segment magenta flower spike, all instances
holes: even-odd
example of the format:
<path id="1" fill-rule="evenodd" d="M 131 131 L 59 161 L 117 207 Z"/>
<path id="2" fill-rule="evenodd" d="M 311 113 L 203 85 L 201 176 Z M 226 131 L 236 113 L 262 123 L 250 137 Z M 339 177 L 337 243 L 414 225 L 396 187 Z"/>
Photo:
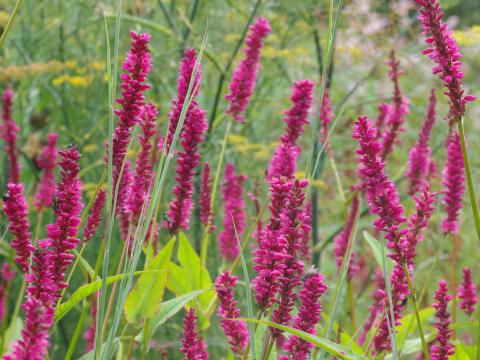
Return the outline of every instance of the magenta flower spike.
<path id="1" fill-rule="evenodd" d="M 148 202 L 148 194 L 152 177 L 152 172 L 153 166 L 151 156 L 153 146 L 152 143 L 152 139 L 156 133 L 156 124 L 155 119 L 158 113 L 155 104 L 151 103 L 144 106 L 140 122 L 142 133 L 138 135 L 138 140 L 141 146 L 140 152 L 137 156 L 136 164 L 131 187 L 128 210 L 134 224 L 138 222 L 144 203 Z"/>
<path id="2" fill-rule="evenodd" d="M 305 197 L 303 190 L 308 184 L 308 180 L 295 180 L 288 195 L 280 215 L 281 226 L 278 234 L 286 241 L 285 254 L 283 261 L 283 267 L 278 282 L 278 307 L 273 310 L 272 315 L 272 321 L 279 324 L 288 325 L 291 319 L 291 312 L 294 308 L 296 296 L 295 289 L 301 282 L 301 275 L 303 274 L 304 266 L 303 262 L 299 259 L 299 251 L 302 245 L 304 232 L 310 232 L 310 226 L 304 222 L 307 218 L 304 205 Z M 284 339 L 281 330 L 274 328 L 270 328 L 272 337 L 279 345 L 283 344 Z"/>
<path id="3" fill-rule="evenodd" d="M 291 108 L 286 111 L 284 121 L 287 124 L 284 132 L 280 139 L 280 143 L 277 147 L 270 163 L 267 174 L 268 179 L 283 176 L 287 178 L 293 178 L 296 170 L 296 163 L 301 151 L 300 147 L 296 143 L 298 139 L 304 130 L 304 126 L 308 123 L 307 115 L 311 104 L 314 84 L 309 80 L 303 80 L 293 83 L 292 90 L 291 100 L 292 104 Z"/>
<path id="4" fill-rule="evenodd" d="M 390 66 L 390 70 L 388 74 L 393 84 L 394 88 L 392 102 L 386 120 L 387 129 L 382 135 L 383 140 L 382 159 L 383 161 L 390 154 L 393 149 L 394 144 L 399 141 L 398 137 L 400 132 L 406 130 L 402 127 L 405 121 L 405 117 L 409 112 L 409 99 L 402 95 L 399 84 L 399 77 L 401 73 L 399 69 L 399 61 L 396 60 L 395 53 L 392 49 L 390 55 L 390 59 L 387 64 Z"/>
<path id="5" fill-rule="evenodd" d="M 5 151 L 7 155 L 8 163 L 8 183 L 19 183 L 20 179 L 20 169 L 18 151 L 16 142 L 17 140 L 17 134 L 20 130 L 16 123 L 12 120 L 12 113 L 13 91 L 12 86 L 8 85 L 3 94 L 2 99 L 3 103 L 2 122 L 0 126 L 1 136 L 5 143 Z"/>
<path id="6" fill-rule="evenodd" d="M 11 243 L 12 248 L 15 250 L 16 256 L 15 260 L 21 267 L 26 275 L 29 271 L 29 262 L 31 254 L 35 249 L 31 242 L 31 232 L 29 231 L 28 210 L 28 206 L 24 197 L 23 192 L 24 189 L 22 184 L 11 183 L 7 185 L 7 193 L 3 205 L 3 210 L 9 220 L 8 230 L 14 237 Z"/>
<path id="7" fill-rule="evenodd" d="M 248 36 L 245 43 L 244 54 L 244 58 L 237 66 L 232 75 L 231 81 L 229 85 L 230 93 L 224 97 L 230 101 L 230 105 L 226 112 L 227 114 L 232 115 L 235 120 L 241 123 L 245 122 L 243 114 L 248 104 L 256 83 L 257 76 L 260 68 L 260 51 L 263 46 L 263 41 L 267 34 L 271 32 L 271 28 L 269 22 L 264 17 L 260 17 L 250 26 Z"/>
<path id="8" fill-rule="evenodd" d="M 189 86 L 192 81 L 192 76 L 195 70 L 195 78 L 192 84 L 190 96 L 192 100 L 186 112 L 184 123 L 187 122 L 187 118 L 192 117 L 192 113 L 197 106 L 195 99 L 198 95 L 199 91 L 199 86 L 201 79 L 201 65 L 197 63 L 197 55 L 195 49 L 188 48 L 184 51 L 184 55 L 180 65 L 177 83 L 177 98 L 172 101 L 172 107 L 169 116 L 168 132 L 165 145 L 167 155 L 170 150 L 183 107 L 186 102 L 188 102 L 187 95 Z"/>
<path id="9" fill-rule="evenodd" d="M 2 323 L 5 316 L 6 310 L 6 295 L 7 289 L 14 278 L 15 277 L 15 273 L 11 266 L 7 263 L 4 263 L 1 268 L 0 271 L 1 284 L 0 285 L 0 323 Z"/>
<path id="10" fill-rule="evenodd" d="M 234 295 L 234 289 L 238 279 L 234 276 L 231 276 L 227 271 L 218 276 L 215 282 L 215 288 L 220 304 L 217 311 L 218 315 L 221 319 L 221 325 L 226 336 L 231 349 L 236 355 L 241 355 L 249 340 L 249 335 L 246 323 L 239 321 L 226 320 L 228 319 L 240 317 L 240 310 L 237 306 L 237 302 Z"/>
<path id="11" fill-rule="evenodd" d="M 114 188 L 118 180 L 118 176 L 126 155 L 131 136 L 131 128 L 141 120 L 142 110 L 145 104 L 144 92 L 150 88 L 150 84 L 146 83 L 147 77 L 152 68 L 151 57 L 148 45 L 151 37 L 149 33 L 144 33 L 138 34 L 131 31 L 131 48 L 127 53 L 123 65 L 125 72 L 121 74 L 121 82 L 120 87 L 122 90 L 121 95 L 117 102 L 121 108 L 114 111 L 119 120 L 113 135 L 113 147 L 112 151 L 113 165 L 115 168 L 114 183 Z M 119 192 L 124 191 L 120 187 Z"/>
<path id="12" fill-rule="evenodd" d="M 208 125 L 206 120 L 205 111 L 196 105 L 187 116 L 185 120 L 180 143 L 184 149 L 178 153 L 176 173 L 176 185 L 173 190 L 174 198 L 170 205 L 170 209 L 168 213 L 168 227 L 171 234 L 175 234 L 179 232 L 181 228 L 188 230 L 193 203 L 192 198 L 194 188 L 193 185 L 193 178 L 195 169 L 200 163 L 200 154 L 198 148 L 199 144 L 203 141 L 203 134 L 207 129 Z"/>
<path id="13" fill-rule="evenodd" d="M 463 280 L 458 289 L 458 296 L 461 301 L 459 305 L 462 310 L 468 315 L 472 315 L 475 311 L 475 306 L 478 301 L 477 293 L 477 289 L 472 279 L 472 274 L 471 270 L 467 268 L 463 268 Z"/>
<path id="14" fill-rule="evenodd" d="M 431 349 L 431 360 L 448 360 L 450 356 L 455 353 L 455 345 L 451 343 L 450 338 L 452 337 L 453 331 L 450 327 L 451 321 L 450 313 L 447 311 L 448 303 L 452 298 L 452 296 L 448 294 L 447 284 L 443 279 L 438 282 L 438 288 L 434 297 L 437 302 L 432 304 L 436 311 L 434 316 L 438 319 L 435 325 L 434 325 L 437 331 L 436 335 L 435 342 Z"/>
<path id="15" fill-rule="evenodd" d="M 332 153 L 332 148 L 330 143 L 326 141 L 328 136 L 329 130 L 329 126 L 331 122 L 334 118 L 333 108 L 328 89 L 325 89 L 323 98 L 322 103 L 320 109 L 319 119 L 321 123 L 321 131 L 320 129 L 321 141 L 325 144 L 325 148 L 328 153 Z"/>
<path id="16" fill-rule="evenodd" d="M 431 157 L 431 149 L 429 145 L 430 134 L 436 119 L 436 111 L 435 113 L 436 100 L 435 91 L 432 89 L 427 112 L 423 125 L 420 132 L 418 140 L 409 152 L 408 161 L 408 167 L 405 175 L 409 180 L 409 186 L 408 193 L 411 197 L 416 193 L 422 191 L 426 183 L 430 169 Z"/>
<path id="17" fill-rule="evenodd" d="M 390 115 L 391 109 L 391 105 L 386 103 L 382 103 L 378 105 L 378 115 L 375 121 L 375 126 L 377 130 L 377 140 L 380 140 L 382 137 L 385 125 L 386 125 L 386 120 Z"/>
<path id="18" fill-rule="evenodd" d="M 354 224 L 359 210 L 359 200 L 357 195 L 352 200 L 348 215 L 347 220 L 344 227 L 340 233 L 334 238 L 334 252 L 336 259 L 336 265 L 339 270 L 342 266 L 343 260 L 347 252 L 350 239 L 353 229 Z M 350 263 L 348 269 L 348 276 L 350 280 L 360 269 L 356 263 L 355 265 L 355 258 L 356 254 L 353 250 L 350 257 Z"/>
<path id="19" fill-rule="evenodd" d="M 184 331 L 182 341 L 182 346 L 180 350 L 184 355 L 183 360 L 208 360 L 209 357 L 206 348 L 206 344 L 200 336 L 197 331 L 197 318 L 195 312 L 192 307 L 187 313 L 184 318 Z"/>
<path id="20" fill-rule="evenodd" d="M 25 322 L 22 331 L 22 337 L 14 344 L 12 352 L 4 357 L 5 360 L 25 360 L 29 359 L 40 360 L 44 360 L 46 356 L 48 347 L 50 343 L 50 330 L 53 325 L 55 311 L 54 307 L 57 291 L 54 274 L 54 264 L 49 260 L 51 259 L 48 255 L 49 240 L 39 240 L 39 247 L 34 254 L 32 264 L 31 271 L 26 278 L 29 284 L 27 291 L 27 297 L 22 307 L 25 314 Z"/>
<path id="21" fill-rule="evenodd" d="M 255 293 L 255 298 L 261 310 L 265 311 L 269 309 L 275 301 L 275 296 L 278 290 L 280 277 L 284 268 L 284 260 L 286 253 L 287 244 L 285 239 L 280 232 L 282 223 L 280 213 L 285 204 L 294 182 L 278 178 L 273 178 L 270 182 L 270 203 L 269 207 L 270 213 L 270 218 L 268 223 L 259 235 L 258 240 L 258 246 L 254 252 L 254 269 L 257 274 L 252 280 L 252 287 Z"/>
<path id="22" fill-rule="evenodd" d="M 47 145 L 43 147 L 41 155 L 36 160 L 37 166 L 44 171 L 43 172 L 37 191 L 34 198 L 33 203 L 37 211 L 41 211 L 41 210 L 52 206 L 55 195 L 56 182 L 55 175 L 55 168 L 57 164 L 58 154 L 56 146 L 57 144 L 58 134 L 49 132 Z"/>
<path id="23" fill-rule="evenodd" d="M 101 188 L 97 194 L 91 209 L 91 212 L 88 217 L 86 226 L 84 229 L 84 233 L 82 241 L 83 243 L 87 243 L 93 236 L 97 230 L 99 226 L 102 219 L 102 211 L 105 204 L 106 198 L 106 191 Z"/>
<path id="24" fill-rule="evenodd" d="M 460 138 L 458 132 L 452 133 L 447 141 L 447 157 L 444 170 L 443 171 L 442 184 L 444 187 L 444 195 L 442 200 L 447 216 L 442 223 L 442 230 L 445 234 L 448 233 L 456 234 L 459 230 L 458 218 L 461 210 L 463 207 L 463 196 L 465 189 L 465 181 L 464 162 L 461 147 Z"/>
<path id="25" fill-rule="evenodd" d="M 76 247 L 80 240 L 77 237 L 78 228 L 80 223 L 80 214 L 83 207 L 81 196 L 81 182 L 79 176 L 79 164 L 80 154 L 74 145 L 66 150 L 60 151 L 61 159 L 59 164 L 61 168 L 61 179 L 59 183 L 57 191 L 58 205 L 55 211 L 56 218 L 55 223 L 46 225 L 46 230 L 50 248 L 48 252 L 48 261 L 53 264 L 53 272 L 56 285 L 59 290 L 69 286 L 64 280 L 65 272 L 67 268 L 72 262 L 74 255 L 70 252 Z"/>
<path id="26" fill-rule="evenodd" d="M 246 220 L 244 194 L 243 185 L 247 178 L 245 175 L 237 175 L 234 164 L 227 163 L 225 167 L 224 183 L 222 187 L 222 195 L 224 210 L 224 216 L 223 227 L 219 235 L 219 247 L 221 256 L 228 261 L 234 261 L 239 254 L 239 249 L 238 242 L 242 240 Z"/>
<path id="27" fill-rule="evenodd" d="M 200 187 L 199 202 L 200 222 L 207 228 L 209 232 L 213 232 L 215 229 L 214 219 L 214 215 L 211 206 L 211 194 L 212 188 L 210 176 L 210 166 L 208 162 L 205 162 L 203 168 L 202 175 L 201 173 Z"/>
<path id="28" fill-rule="evenodd" d="M 320 298 L 327 290 L 327 286 L 324 281 L 324 276 L 317 273 L 306 276 L 303 284 L 303 288 L 299 291 L 299 296 L 301 303 L 297 316 L 293 320 L 295 328 L 314 335 L 316 334 L 316 326 L 320 320 L 321 308 Z M 284 347 L 288 354 L 289 354 L 288 359 L 303 360 L 307 360 L 311 350 L 314 346 L 304 340 L 292 335 L 288 340 Z"/>
<path id="29" fill-rule="evenodd" d="M 418 18 L 422 26 L 423 33 L 427 36 L 425 41 L 430 47 L 424 50 L 423 54 L 427 55 L 435 64 L 432 70 L 433 74 L 438 74 L 447 90 L 445 93 L 448 97 L 450 101 L 450 115 L 452 119 L 459 120 L 465 114 L 465 103 L 476 100 L 475 96 L 469 95 L 464 95 L 464 91 L 462 88 L 462 80 L 464 76 L 461 61 L 462 55 L 459 51 L 457 43 L 447 25 L 442 20 L 444 14 L 439 4 L 438 0 L 415 0 L 420 7 Z"/>

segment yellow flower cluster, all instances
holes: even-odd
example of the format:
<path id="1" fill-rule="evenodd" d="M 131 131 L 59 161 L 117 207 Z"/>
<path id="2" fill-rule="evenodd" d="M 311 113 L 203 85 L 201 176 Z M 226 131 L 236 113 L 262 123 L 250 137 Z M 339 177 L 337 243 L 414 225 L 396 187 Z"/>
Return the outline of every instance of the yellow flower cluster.
<path id="1" fill-rule="evenodd" d="M 459 30 L 454 32 L 454 38 L 456 39 L 460 46 L 479 46 L 480 44 L 480 25 L 475 25 L 470 28 L 466 30 Z"/>
<path id="2" fill-rule="evenodd" d="M 64 84 L 68 84 L 74 87 L 85 87 L 89 86 L 93 79 L 93 77 L 91 76 L 73 75 L 69 75 L 65 74 L 53 79 L 53 81 L 52 82 L 54 86 L 60 86 Z"/>
<path id="3" fill-rule="evenodd" d="M 65 68 L 65 65 L 61 62 L 54 60 L 48 62 L 42 63 L 32 63 L 25 65 L 15 65 L 3 67 L 0 67 L 0 81 L 4 81 L 19 80 L 24 78 L 38 75 L 48 73 L 57 73 L 61 71 Z"/>
<path id="4" fill-rule="evenodd" d="M 239 135 L 229 135 L 228 142 L 232 146 L 234 150 L 242 154 L 247 155 L 252 157 L 256 160 L 267 160 L 270 158 L 272 151 L 276 145 L 275 143 L 268 144 L 254 143 L 248 141 L 248 139 L 243 136 Z"/>

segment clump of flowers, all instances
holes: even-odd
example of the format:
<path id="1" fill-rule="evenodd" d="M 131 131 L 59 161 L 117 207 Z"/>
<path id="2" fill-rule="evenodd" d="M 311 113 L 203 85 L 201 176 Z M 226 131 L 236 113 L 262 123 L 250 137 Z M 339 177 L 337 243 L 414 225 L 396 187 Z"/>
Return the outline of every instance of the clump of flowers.
<path id="1" fill-rule="evenodd" d="M 271 28 L 269 22 L 264 17 L 259 17 L 250 27 L 244 51 L 245 56 L 234 71 L 229 85 L 230 93 L 224 97 L 231 102 L 225 113 L 232 115 L 234 119 L 240 122 L 244 121 L 243 114 L 249 102 L 250 97 L 253 93 L 256 82 L 257 75 L 260 67 L 260 51 L 263 45 L 263 41 L 267 34 L 271 32 Z"/>
<path id="2" fill-rule="evenodd" d="M 219 235 L 219 245 L 220 253 L 227 261 L 234 261 L 239 254 L 239 248 L 238 243 L 242 238 L 246 220 L 245 209 L 245 203 L 243 193 L 243 184 L 246 179 L 245 175 L 237 175 L 234 164 L 227 163 L 225 167 L 224 183 L 222 187 L 222 195 L 224 207 L 224 219 L 223 228 Z"/>
<path id="3" fill-rule="evenodd" d="M 217 311 L 220 318 L 222 327 L 228 339 L 231 348 L 234 353 L 240 355 L 245 348 L 249 340 L 249 336 L 246 324 L 244 322 L 238 321 L 226 320 L 229 318 L 238 318 L 240 315 L 240 310 L 237 306 L 237 302 L 234 296 L 234 289 L 238 279 L 234 276 L 232 276 L 227 272 L 218 275 L 215 284 L 215 290 L 219 299 L 220 303 Z"/>

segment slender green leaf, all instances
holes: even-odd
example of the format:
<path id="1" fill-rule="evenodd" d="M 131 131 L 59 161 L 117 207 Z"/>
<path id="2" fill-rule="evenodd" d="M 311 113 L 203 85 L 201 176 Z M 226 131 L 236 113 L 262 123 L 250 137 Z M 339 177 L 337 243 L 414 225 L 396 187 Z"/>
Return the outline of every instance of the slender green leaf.
<path id="1" fill-rule="evenodd" d="M 231 319 L 233 320 L 250 322 L 262 324 L 273 327 L 298 337 L 314 345 L 319 348 L 324 350 L 330 354 L 339 357 L 340 359 L 353 360 L 366 360 L 367 358 L 363 355 L 352 353 L 351 350 L 341 345 L 336 344 L 336 343 L 325 338 L 322 338 L 300 330 L 287 326 L 275 323 L 265 320 L 260 320 L 244 318 Z"/>
<path id="2" fill-rule="evenodd" d="M 141 275 L 133 288 L 127 297 L 124 308 L 126 319 L 129 323 L 136 323 L 141 317 L 152 318 L 159 312 L 161 303 L 167 282 L 171 256 L 175 242 L 175 238 L 172 238 L 162 250 L 152 261 L 145 270 L 163 271 L 159 274 L 147 272 Z"/>
<path id="3" fill-rule="evenodd" d="M 422 343 L 420 338 L 417 338 L 405 341 L 402 352 L 402 356 L 416 353 L 422 351 Z M 425 335 L 425 340 L 428 342 L 432 341 L 435 337 L 435 333 L 430 333 Z M 392 355 L 393 354 L 387 354 L 389 355 L 385 356 L 385 360 L 392 360 L 394 359 Z"/>
<path id="4" fill-rule="evenodd" d="M 167 35 L 172 35 L 172 31 L 167 28 L 158 24 L 158 23 L 134 16 L 125 14 L 122 14 L 121 17 L 122 20 L 128 21 L 142 25 L 151 29 Z M 108 19 L 116 19 L 116 14 L 107 14 L 104 16 Z"/>
<path id="5" fill-rule="evenodd" d="M 415 313 L 411 313 L 403 317 L 401 321 L 402 321 L 401 325 L 396 327 L 398 336 L 398 343 L 403 344 L 407 336 L 413 333 L 418 330 L 418 325 L 414 318 L 415 318 Z M 428 320 L 434 315 L 435 311 L 434 307 L 429 307 L 423 309 L 419 311 L 420 320 L 425 327 L 428 325 Z"/>
<path id="6" fill-rule="evenodd" d="M 363 231 L 363 236 L 365 240 L 368 244 L 372 250 L 375 259 L 380 267 L 382 267 L 383 263 L 381 245 L 379 241 L 372 236 L 369 232 L 365 231 Z M 390 273 L 393 267 L 393 262 L 390 258 L 386 258 L 387 266 L 388 273 Z"/>

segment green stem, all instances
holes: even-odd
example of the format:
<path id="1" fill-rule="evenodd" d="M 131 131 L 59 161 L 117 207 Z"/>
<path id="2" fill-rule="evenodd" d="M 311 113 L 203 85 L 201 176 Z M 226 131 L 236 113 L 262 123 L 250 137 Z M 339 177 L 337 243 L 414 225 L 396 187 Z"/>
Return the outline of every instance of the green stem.
<path id="1" fill-rule="evenodd" d="M 262 354 L 262 360 L 268 360 L 271 352 L 273 348 L 275 341 L 272 337 L 270 333 L 268 333 L 267 337 Z"/>
<path id="2" fill-rule="evenodd" d="M 0 48 L 2 47 L 3 43 L 7 36 L 10 30 L 13 23 L 14 18 L 15 18 L 20 6 L 22 2 L 22 0 L 17 0 L 17 1 L 13 10 L 9 17 L 9 18 L 5 27 L 0 38 Z"/>
<path id="3" fill-rule="evenodd" d="M 467 180 L 467 184 L 471 205 L 472 210 L 474 218 L 475 226 L 478 239 L 480 240 L 480 214 L 478 206 L 476 193 L 472 177 L 472 175 L 466 142 L 466 139 L 463 124 L 463 118 L 460 118 L 457 122 L 461 143 L 462 152 L 464 161 L 465 172 Z M 480 360 L 480 321 L 477 322 L 479 327 L 478 332 L 477 345 L 476 356 L 476 360 Z M 480 308 L 479 306 L 478 315 L 480 320 Z"/>
<path id="4" fill-rule="evenodd" d="M 66 354 L 65 356 L 65 360 L 70 360 L 72 357 L 77 343 L 81 333 L 83 329 L 83 325 L 84 321 L 88 308 L 88 301 L 84 300 L 80 316 L 76 326 Z"/>
<path id="5" fill-rule="evenodd" d="M 417 320 L 418 329 L 420 336 L 421 341 L 425 360 L 429 360 L 430 359 L 428 349 L 423 330 L 422 323 L 420 318 L 417 300 L 416 295 L 415 287 L 411 279 L 411 278 L 410 274 L 406 265 L 404 263 L 403 268 L 403 269 L 407 279 L 413 302 L 416 320 Z"/>

